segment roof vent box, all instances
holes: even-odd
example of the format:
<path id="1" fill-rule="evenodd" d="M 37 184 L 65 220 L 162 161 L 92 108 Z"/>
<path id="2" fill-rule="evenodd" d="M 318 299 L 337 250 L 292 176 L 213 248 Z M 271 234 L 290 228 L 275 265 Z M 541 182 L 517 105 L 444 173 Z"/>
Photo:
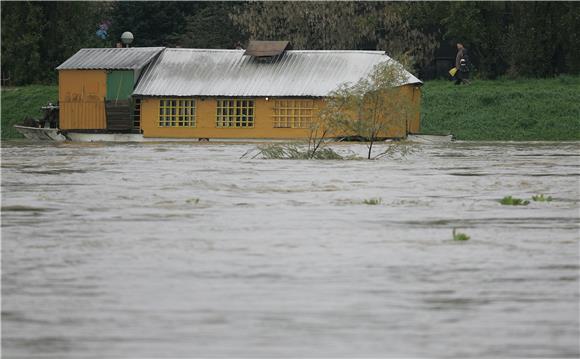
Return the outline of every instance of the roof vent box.
<path id="1" fill-rule="evenodd" d="M 260 58 L 269 59 L 283 54 L 285 51 L 290 49 L 289 41 L 261 41 L 251 40 L 244 54 L 260 59 Z"/>

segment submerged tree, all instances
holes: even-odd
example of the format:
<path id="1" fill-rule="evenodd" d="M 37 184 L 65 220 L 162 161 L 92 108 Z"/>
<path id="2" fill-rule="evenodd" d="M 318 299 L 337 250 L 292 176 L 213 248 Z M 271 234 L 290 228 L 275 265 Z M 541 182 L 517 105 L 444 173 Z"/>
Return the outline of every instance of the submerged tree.
<path id="1" fill-rule="evenodd" d="M 305 142 L 259 146 L 256 151 L 252 150 L 241 156 L 255 158 L 259 156 L 269 159 L 345 159 L 325 145 L 338 137 L 356 137 L 365 140 L 368 148 L 367 159 L 376 159 L 380 157 L 398 154 L 404 156 L 411 151 L 405 146 L 390 146 L 382 152 L 373 157 L 373 146 L 377 141 L 387 137 L 391 131 L 398 133 L 406 133 L 408 120 L 411 115 L 416 113 L 417 105 L 408 91 L 413 90 L 406 86 L 409 74 L 399 62 L 390 59 L 385 62 L 376 65 L 371 73 L 354 84 L 346 83 L 341 85 L 327 97 L 317 116 L 313 118 L 308 128 L 309 134 Z M 355 156 L 348 156 L 345 158 L 355 158 Z"/>
<path id="2" fill-rule="evenodd" d="M 259 156 L 266 159 L 303 159 L 337 160 L 345 158 L 330 148 L 326 146 L 333 137 L 337 123 L 332 116 L 328 116 L 329 111 L 323 111 L 319 116 L 313 117 L 308 126 L 308 136 L 305 141 L 293 143 L 271 144 L 258 146 L 257 151 L 250 151 L 243 155 L 242 158 L 247 157 L 255 158 Z"/>
<path id="3" fill-rule="evenodd" d="M 325 117 L 332 118 L 336 125 L 349 135 L 359 137 L 367 141 L 368 151 L 367 159 L 373 158 L 372 154 L 373 146 L 376 141 L 386 137 L 389 130 L 402 130 L 406 131 L 408 118 L 416 109 L 417 104 L 412 100 L 403 85 L 407 82 L 408 74 L 405 69 L 400 63 L 392 60 L 378 64 L 369 75 L 352 85 L 344 84 L 330 95 L 326 102 L 326 107 L 323 111 Z M 380 157 L 383 153 L 374 157 Z"/>

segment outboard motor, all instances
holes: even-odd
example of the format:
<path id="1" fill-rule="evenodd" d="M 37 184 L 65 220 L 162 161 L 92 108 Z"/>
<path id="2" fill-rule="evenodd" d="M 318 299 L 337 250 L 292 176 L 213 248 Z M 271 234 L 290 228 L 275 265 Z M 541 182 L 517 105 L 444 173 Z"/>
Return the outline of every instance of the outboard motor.
<path id="1" fill-rule="evenodd" d="M 43 119 L 39 121 L 41 126 L 39 127 L 48 128 L 58 128 L 59 122 L 58 124 L 59 114 L 59 108 L 58 104 L 55 105 L 49 102 L 46 106 L 40 107 L 43 111 Z"/>

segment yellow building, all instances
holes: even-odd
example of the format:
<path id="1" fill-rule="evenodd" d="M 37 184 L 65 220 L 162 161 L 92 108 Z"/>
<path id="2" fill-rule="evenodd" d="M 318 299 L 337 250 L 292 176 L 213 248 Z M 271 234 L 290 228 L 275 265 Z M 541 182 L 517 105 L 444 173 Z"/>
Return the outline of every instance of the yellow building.
<path id="1" fill-rule="evenodd" d="M 151 61 L 163 51 L 164 47 L 153 47 L 151 48 L 110 48 L 82 49 L 58 67 L 59 75 L 59 129 L 67 131 L 130 131 L 139 130 L 135 125 L 132 114 L 133 108 L 132 93 L 143 70 Z"/>
<path id="2" fill-rule="evenodd" d="M 67 131 L 120 132 L 140 133 L 145 138 L 227 139 L 296 139 L 308 137 L 311 122 L 316 121 L 327 95 L 343 83 L 354 83 L 369 74 L 377 64 L 391 60 L 383 51 L 339 51 L 287 50 L 288 42 L 252 42 L 247 50 L 184 49 L 154 48 L 106 49 L 83 49 L 58 68 L 59 72 L 60 128 Z M 404 137 L 409 133 L 419 133 L 419 111 L 417 106 L 416 112 L 408 115 L 401 126 L 390 126 L 384 137 Z M 407 81 L 399 88 L 412 102 L 419 104 L 421 81 L 409 73 Z M 109 52 L 109 56 L 97 56 L 100 51 Z M 111 58 L 112 49 L 117 57 Z"/>

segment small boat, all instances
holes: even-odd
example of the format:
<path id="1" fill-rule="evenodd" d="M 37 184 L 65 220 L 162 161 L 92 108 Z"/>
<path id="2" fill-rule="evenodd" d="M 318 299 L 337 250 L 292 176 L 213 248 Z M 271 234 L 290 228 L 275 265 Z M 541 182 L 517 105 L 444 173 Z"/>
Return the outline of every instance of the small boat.
<path id="1" fill-rule="evenodd" d="M 142 142 L 147 141 L 142 134 L 134 133 L 92 133 L 80 132 L 66 131 L 65 135 L 68 140 L 75 142 Z"/>
<path id="2" fill-rule="evenodd" d="M 47 105 L 41 107 L 43 114 L 43 118 L 39 120 L 27 117 L 23 120 L 21 124 L 14 125 L 15 130 L 24 136 L 25 138 L 38 141 L 65 141 L 69 139 L 62 133 L 58 127 L 58 118 L 59 106 L 49 102 Z"/>
<path id="3" fill-rule="evenodd" d="M 14 125 L 14 128 L 26 138 L 31 140 L 50 141 L 66 141 L 67 139 L 60 131 L 58 128 L 32 127 L 25 126 L 19 125 Z"/>
<path id="4" fill-rule="evenodd" d="M 431 144 L 444 143 L 448 143 L 454 141 L 454 138 L 452 134 L 444 135 L 440 135 L 418 134 L 408 134 L 407 141 L 417 143 Z"/>

